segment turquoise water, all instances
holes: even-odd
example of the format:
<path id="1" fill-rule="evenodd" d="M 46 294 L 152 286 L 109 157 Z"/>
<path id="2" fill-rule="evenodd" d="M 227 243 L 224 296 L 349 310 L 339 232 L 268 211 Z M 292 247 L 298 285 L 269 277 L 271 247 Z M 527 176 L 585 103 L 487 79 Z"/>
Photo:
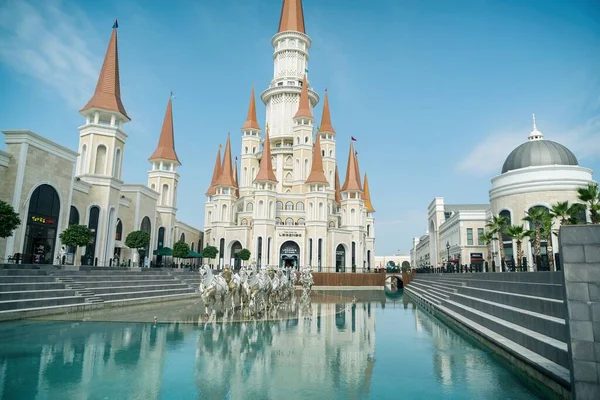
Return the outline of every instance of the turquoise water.
<path id="1" fill-rule="evenodd" d="M 286 313 L 288 319 L 272 321 L 206 322 L 195 302 L 169 303 L 142 308 L 117 310 L 101 314 L 73 315 L 70 322 L 56 320 L 0 323 L 0 398 L 5 399 L 245 399 L 442 399 L 533 399 L 542 398 L 527 381 L 501 364 L 487 352 L 461 337 L 404 298 L 366 302 L 345 302 L 343 297 L 328 296 L 314 299 L 311 307 Z"/>

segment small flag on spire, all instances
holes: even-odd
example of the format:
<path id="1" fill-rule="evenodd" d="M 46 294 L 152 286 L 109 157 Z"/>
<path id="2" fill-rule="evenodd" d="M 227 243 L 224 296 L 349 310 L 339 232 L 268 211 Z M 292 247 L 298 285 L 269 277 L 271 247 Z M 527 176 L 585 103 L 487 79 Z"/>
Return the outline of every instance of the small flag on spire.
<path id="1" fill-rule="evenodd" d="M 222 149 L 222 144 L 219 144 L 219 149 Z"/>
<path id="2" fill-rule="evenodd" d="M 117 29 L 118 27 L 118 21 L 116 18 L 115 21 L 113 25 L 113 29 Z"/>
<path id="3" fill-rule="evenodd" d="M 357 141 L 357 139 L 352 136 L 351 137 L 352 142 L 353 141 Z"/>
<path id="4" fill-rule="evenodd" d="M 236 155 L 235 160 L 237 163 L 238 158 Z"/>
<path id="5" fill-rule="evenodd" d="M 309 70 L 305 68 L 305 73 L 308 73 L 309 71 Z"/>
<path id="6" fill-rule="evenodd" d="M 170 93 L 170 95 L 171 99 L 175 99 L 175 96 L 172 90 Z"/>

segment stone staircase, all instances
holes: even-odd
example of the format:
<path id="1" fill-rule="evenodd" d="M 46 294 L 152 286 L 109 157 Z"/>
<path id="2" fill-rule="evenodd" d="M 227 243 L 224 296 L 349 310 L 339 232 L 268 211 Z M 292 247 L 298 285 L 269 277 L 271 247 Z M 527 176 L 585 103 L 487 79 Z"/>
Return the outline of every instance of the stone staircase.
<path id="1" fill-rule="evenodd" d="M 116 306 L 149 302 L 175 300 L 191 296 L 196 293 L 199 283 L 199 274 L 187 272 L 173 273 L 169 271 L 145 269 L 134 271 L 123 268 L 97 268 L 78 271 L 66 271 L 57 269 L 13 268 L 0 268 L 0 321 L 25 318 L 39 315 L 69 312 L 93 307 Z"/>
<path id="2" fill-rule="evenodd" d="M 562 273 L 550 272 L 539 272 L 535 273 L 489 273 L 467 274 L 417 274 L 404 291 L 438 316 L 440 312 L 445 316 L 474 331 L 556 381 L 561 385 L 568 388 L 570 384 L 569 359 L 567 343 L 568 333 L 565 319 L 566 313 Z"/>

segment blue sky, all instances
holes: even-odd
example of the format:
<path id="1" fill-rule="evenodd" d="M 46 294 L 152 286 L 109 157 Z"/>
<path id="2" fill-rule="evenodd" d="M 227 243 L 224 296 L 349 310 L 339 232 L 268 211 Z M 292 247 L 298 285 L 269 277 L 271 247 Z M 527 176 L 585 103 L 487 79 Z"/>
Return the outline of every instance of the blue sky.
<path id="1" fill-rule="evenodd" d="M 549 138 L 571 147 L 583 165 L 600 171 L 600 3 L 596 0 L 420 0 L 380 0 L 374 3 L 357 0 L 304 0 L 306 29 L 313 42 L 309 67 L 311 85 L 320 93 L 329 88 L 332 121 L 337 131 L 339 168 L 343 180 L 350 136 L 356 137 L 362 172 L 368 172 L 376 218 L 376 253 L 380 255 L 409 250 L 412 237 L 421 235 L 426 229 L 426 208 L 433 197 L 444 196 L 447 203 L 487 203 L 490 179 L 498 173 L 508 152 L 526 139 L 531 127 L 531 112 L 535 112 L 539 129 Z M 231 131 L 234 154 L 240 151 L 239 129 L 245 120 L 251 87 L 255 82 L 258 92 L 267 88 L 273 72 L 271 38 L 277 30 L 281 0 L 210 0 L 165 2 L 120 0 L 87 1 L 9 0 L 0 2 L 0 129 L 29 129 L 75 150 L 82 118 L 77 112 L 92 94 L 115 16 L 119 18 L 119 46 L 123 103 L 133 121 L 124 127 L 129 136 L 125 151 L 123 178 L 127 183 L 147 183 L 148 158 L 156 146 L 170 90 L 175 91 L 174 112 L 177 151 L 182 163 L 178 202 L 179 218 L 200 228 L 203 224 L 204 193 L 209 183 L 216 149 Z M 264 105 L 258 104 L 259 121 L 264 127 Z M 320 121 L 321 103 L 315 113 Z"/>

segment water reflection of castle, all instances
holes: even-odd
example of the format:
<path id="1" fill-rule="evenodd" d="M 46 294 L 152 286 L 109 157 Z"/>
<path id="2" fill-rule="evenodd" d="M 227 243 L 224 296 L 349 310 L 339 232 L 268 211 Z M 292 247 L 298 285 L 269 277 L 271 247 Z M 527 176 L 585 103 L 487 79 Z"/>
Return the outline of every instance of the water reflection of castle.
<path id="1" fill-rule="evenodd" d="M 0 333 L 0 398 L 25 400 L 38 398 L 53 399 L 88 398 L 90 394 L 109 399 L 160 399 L 164 376 L 171 363 L 193 365 L 195 349 L 195 371 L 190 370 L 188 382 L 196 381 L 196 388 L 188 388 L 199 393 L 202 398 L 284 398 L 291 393 L 304 393 L 310 398 L 323 398 L 343 391 L 347 399 L 368 397 L 375 345 L 375 313 L 370 304 L 325 304 L 314 304 L 309 312 L 299 313 L 298 318 L 279 321 L 199 325 L 189 324 L 164 325 L 117 323 L 74 323 L 64 322 L 16 324 L 2 326 Z M 174 357 L 190 357 L 175 361 Z"/>
<path id="2" fill-rule="evenodd" d="M 200 393 L 211 393 L 214 398 L 248 399 L 253 398 L 264 398 L 281 399 L 292 394 L 298 398 L 334 398 L 343 392 L 346 399 L 367 398 L 374 364 L 373 355 L 375 348 L 375 313 L 371 311 L 371 304 L 337 304 L 321 303 L 312 305 L 312 310 L 296 319 L 270 322 L 255 322 L 207 326 L 199 335 L 196 356 L 196 380 Z"/>

